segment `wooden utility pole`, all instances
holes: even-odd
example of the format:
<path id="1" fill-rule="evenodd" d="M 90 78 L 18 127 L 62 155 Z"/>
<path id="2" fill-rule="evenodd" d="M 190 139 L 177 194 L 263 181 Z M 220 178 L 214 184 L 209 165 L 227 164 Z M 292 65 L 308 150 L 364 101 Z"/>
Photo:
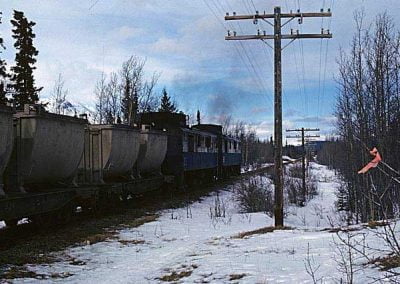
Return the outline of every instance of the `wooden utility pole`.
<path id="1" fill-rule="evenodd" d="M 301 200 L 301 205 L 303 206 L 305 205 L 307 189 L 306 188 L 306 153 L 305 142 L 305 138 L 314 138 L 321 137 L 318 135 L 305 135 L 305 132 L 318 131 L 320 130 L 317 128 L 312 129 L 310 128 L 301 128 L 299 129 L 289 129 L 285 131 L 290 132 L 301 132 L 301 136 L 297 135 L 293 136 L 286 136 L 286 138 L 301 138 L 302 144 L 302 196 L 303 200 Z"/>
<path id="2" fill-rule="evenodd" d="M 275 222 L 275 226 L 283 226 L 283 173 L 282 150 L 282 71 L 281 52 L 287 45 L 281 48 L 281 39 L 290 39 L 290 43 L 297 39 L 314 38 L 331 38 L 332 34 L 327 30 L 326 32 L 322 29 L 320 34 L 301 34 L 297 31 L 282 35 L 281 28 L 294 19 L 297 18 L 300 24 L 303 22 L 303 18 L 322 17 L 331 17 L 330 9 L 326 12 L 323 11 L 315 13 L 303 13 L 298 10 L 297 12 L 281 13 L 281 7 L 274 7 L 274 14 L 260 14 L 257 10 L 255 15 L 238 15 L 234 12 L 232 16 L 227 13 L 224 20 L 253 20 L 255 24 L 259 20 L 265 21 L 274 27 L 274 35 L 267 35 L 265 31 L 262 32 L 258 31 L 256 35 L 244 35 L 238 36 L 235 31 L 229 31 L 224 40 L 263 40 L 274 39 L 274 90 L 275 94 L 274 99 L 274 133 L 275 137 L 274 150 L 275 176 L 274 180 L 275 190 L 275 204 L 274 208 Z M 281 24 L 281 19 L 288 19 L 285 23 Z M 270 23 L 267 19 L 274 19 L 274 23 Z"/>

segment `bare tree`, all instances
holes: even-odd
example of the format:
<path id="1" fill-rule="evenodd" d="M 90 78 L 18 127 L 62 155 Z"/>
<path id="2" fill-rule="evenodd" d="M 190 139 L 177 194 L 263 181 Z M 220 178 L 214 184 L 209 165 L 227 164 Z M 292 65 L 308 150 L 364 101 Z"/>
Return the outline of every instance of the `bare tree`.
<path id="1" fill-rule="evenodd" d="M 115 73 L 111 73 L 110 77 L 105 89 L 104 96 L 104 104 L 105 122 L 109 124 L 113 124 L 120 115 L 120 106 L 121 96 L 120 89 L 118 81 L 118 75 Z"/>
<path id="2" fill-rule="evenodd" d="M 139 97 L 142 91 L 143 86 L 143 82 L 145 61 L 135 56 L 131 56 L 127 61 L 123 62 L 122 67 L 119 73 L 120 77 L 120 86 L 122 94 L 121 101 L 121 112 L 123 116 L 124 123 L 131 125 L 135 122 L 137 114 L 138 108 L 138 103 Z"/>
<path id="3" fill-rule="evenodd" d="M 159 72 L 154 72 L 150 80 L 144 82 L 143 87 L 140 93 L 139 98 L 139 111 L 142 112 L 156 111 L 158 107 L 159 103 L 159 99 L 158 98 L 155 94 L 155 86 L 156 86 L 161 75 Z"/>
<path id="4" fill-rule="evenodd" d="M 68 92 L 68 91 L 65 87 L 65 82 L 63 77 L 61 73 L 59 73 L 59 74 L 56 81 L 55 81 L 51 95 L 53 107 L 52 111 L 58 114 L 64 114 L 66 109 L 70 107 L 70 103 L 68 103 L 66 99 Z"/>
<path id="5" fill-rule="evenodd" d="M 366 148 L 377 147 L 386 163 L 396 170 L 400 167 L 399 151 L 400 123 L 400 34 L 396 31 L 392 20 L 386 13 L 378 15 L 372 25 L 365 25 L 364 16 L 362 12 L 355 13 L 356 31 L 350 45 L 349 53 L 342 51 L 338 60 L 339 72 L 337 80 L 339 87 L 339 93 L 336 110 L 337 122 L 337 129 L 341 139 L 331 150 L 335 148 L 337 154 L 333 155 L 331 163 L 337 168 L 347 183 L 346 190 L 341 193 L 346 201 L 346 210 L 353 213 L 355 222 L 366 222 L 372 219 L 381 219 L 385 214 L 389 217 L 394 215 L 396 208 L 400 206 L 399 184 L 393 182 L 392 178 L 383 172 L 374 170 L 364 175 L 358 175 L 357 171 L 371 159 Z M 383 209 L 376 205 L 380 203 L 377 196 L 382 196 L 382 204 L 388 204 Z M 393 205 L 390 200 L 394 201 Z"/>
<path id="6" fill-rule="evenodd" d="M 106 91 L 107 87 L 106 82 L 106 77 L 104 73 L 102 73 L 100 79 L 96 82 L 95 89 L 95 94 L 97 102 L 96 103 L 96 119 L 95 119 L 99 124 L 103 123 L 106 116 L 106 111 L 105 113 L 106 107 Z"/>

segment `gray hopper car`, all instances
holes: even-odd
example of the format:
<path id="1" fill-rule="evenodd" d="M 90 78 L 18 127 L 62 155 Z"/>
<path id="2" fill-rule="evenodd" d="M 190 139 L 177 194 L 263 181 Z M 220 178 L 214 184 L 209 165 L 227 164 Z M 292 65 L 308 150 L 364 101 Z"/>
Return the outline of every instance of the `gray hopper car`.
<path id="1" fill-rule="evenodd" d="M 57 115 L 46 112 L 41 105 L 25 105 L 24 111 L 14 114 L 15 132 L 15 138 L 13 154 L 8 167 L 10 174 L 10 188 L 14 187 L 14 190 L 33 190 L 34 185 L 64 183 L 70 183 L 75 175 L 83 153 L 84 147 L 84 130 L 88 120 L 61 115 Z"/>
<path id="2" fill-rule="evenodd" d="M 161 166 L 165 158 L 167 151 L 167 137 L 166 133 L 161 131 L 151 130 L 145 128 L 141 131 L 140 136 L 140 147 L 139 156 L 137 164 L 139 175 L 144 174 L 161 174 Z"/>
<path id="3" fill-rule="evenodd" d="M 139 153 L 139 141 L 140 131 L 126 125 L 119 125 L 88 125 L 86 129 L 85 138 L 85 148 L 84 155 L 81 162 L 79 171 L 80 173 L 80 180 L 86 183 L 104 183 L 105 180 L 126 179 L 131 179 L 134 166 L 137 161 Z"/>

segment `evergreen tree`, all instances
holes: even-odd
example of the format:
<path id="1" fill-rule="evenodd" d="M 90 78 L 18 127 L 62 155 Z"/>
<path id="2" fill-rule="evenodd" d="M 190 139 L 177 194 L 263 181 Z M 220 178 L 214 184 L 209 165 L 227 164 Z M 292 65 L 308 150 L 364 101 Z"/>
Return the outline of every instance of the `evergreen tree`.
<path id="1" fill-rule="evenodd" d="M 35 56 L 39 55 L 37 50 L 33 45 L 33 40 L 35 36 L 32 29 L 35 24 L 34 22 L 28 21 L 23 12 L 14 10 L 14 19 L 10 20 L 14 28 L 12 36 L 15 40 L 14 46 L 18 51 L 15 58 L 16 65 L 11 68 L 13 72 L 12 77 L 14 92 L 13 97 L 16 108 L 22 108 L 24 104 L 31 103 L 36 103 L 39 99 L 38 94 L 42 88 L 35 88 L 35 81 L 33 75 L 34 65 L 36 62 Z"/>
<path id="2" fill-rule="evenodd" d="M 6 71 L 6 62 L 0 58 L 0 105 L 4 105 L 7 103 L 6 92 L 5 88 L 6 88 L 5 84 L 5 80 L 8 75 Z M 3 38 L 0 35 L 0 54 L 2 53 L 1 50 L 1 49 L 5 49 Z M 1 13 L 0 11 L 0 24 L 2 23 L 1 20 L 2 11 Z"/>
<path id="3" fill-rule="evenodd" d="M 201 117 L 199 109 L 197 112 L 197 124 L 200 125 L 201 123 Z"/>
<path id="4" fill-rule="evenodd" d="M 177 111 L 177 109 L 173 102 L 171 102 L 171 100 L 170 95 L 169 97 L 165 88 L 164 87 L 162 93 L 161 104 L 159 110 L 159 112 L 168 112 L 173 113 Z"/>

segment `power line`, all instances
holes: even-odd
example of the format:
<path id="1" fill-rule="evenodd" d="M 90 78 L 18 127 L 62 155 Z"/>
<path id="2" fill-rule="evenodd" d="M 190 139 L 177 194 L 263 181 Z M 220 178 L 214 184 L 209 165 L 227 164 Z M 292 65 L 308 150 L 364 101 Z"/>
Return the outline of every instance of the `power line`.
<path id="1" fill-rule="evenodd" d="M 89 7 L 89 11 L 90 10 L 101 0 L 97 0 Z"/>
<path id="2" fill-rule="evenodd" d="M 282 143 L 282 60 L 281 56 L 283 48 L 280 42 L 284 39 L 291 39 L 291 42 L 297 39 L 310 38 L 332 38 L 332 33 L 310 34 L 283 34 L 281 32 L 282 26 L 294 19 L 296 18 L 301 19 L 304 17 L 331 17 L 330 10 L 326 13 L 300 13 L 300 11 L 293 13 L 281 13 L 281 7 L 274 7 L 274 14 L 261 14 L 257 13 L 253 15 L 236 15 L 235 13 L 231 17 L 228 13 L 225 17 L 225 21 L 236 20 L 253 20 L 274 19 L 274 35 L 269 35 L 257 32 L 257 35 L 245 35 L 237 36 L 236 32 L 230 33 L 229 31 L 224 40 L 261 40 L 274 39 L 274 87 L 275 91 L 274 104 L 274 136 L 275 140 L 274 147 L 274 155 L 275 177 L 274 181 L 275 189 L 274 195 L 275 203 L 274 210 L 275 226 L 283 226 L 283 178 Z M 289 19 L 282 25 L 281 21 L 282 19 Z"/>
<path id="3" fill-rule="evenodd" d="M 252 72 L 250 68 L 246 63 L 245 57 L 247 59 L 251 66 L 256 78 L 250 76 L 257 86 L 262 90 L 268 95 L 260 77 L 253 64 L 242 43 L 240 43 L 241 48 L 243 49 L 244 53 L 245 56 L 243 56 L 239 48 L 235 45 L 234 44 L 235 49 L 242 61 L 245 66 L 248 70 L 250 75 Z M 215 12 L 207 2 L 208 1 L 204 0 L 203 1 L 215 17 L 217 20 L 228 33 L 228 29 L 225 26 L 221 19 L 219 18 Z M 217 10 L 219 10 L 218 9 L 217 5 L 213 2 L 213 3 Z M 255 79 L 258 78 L 258 80 Z"/>

